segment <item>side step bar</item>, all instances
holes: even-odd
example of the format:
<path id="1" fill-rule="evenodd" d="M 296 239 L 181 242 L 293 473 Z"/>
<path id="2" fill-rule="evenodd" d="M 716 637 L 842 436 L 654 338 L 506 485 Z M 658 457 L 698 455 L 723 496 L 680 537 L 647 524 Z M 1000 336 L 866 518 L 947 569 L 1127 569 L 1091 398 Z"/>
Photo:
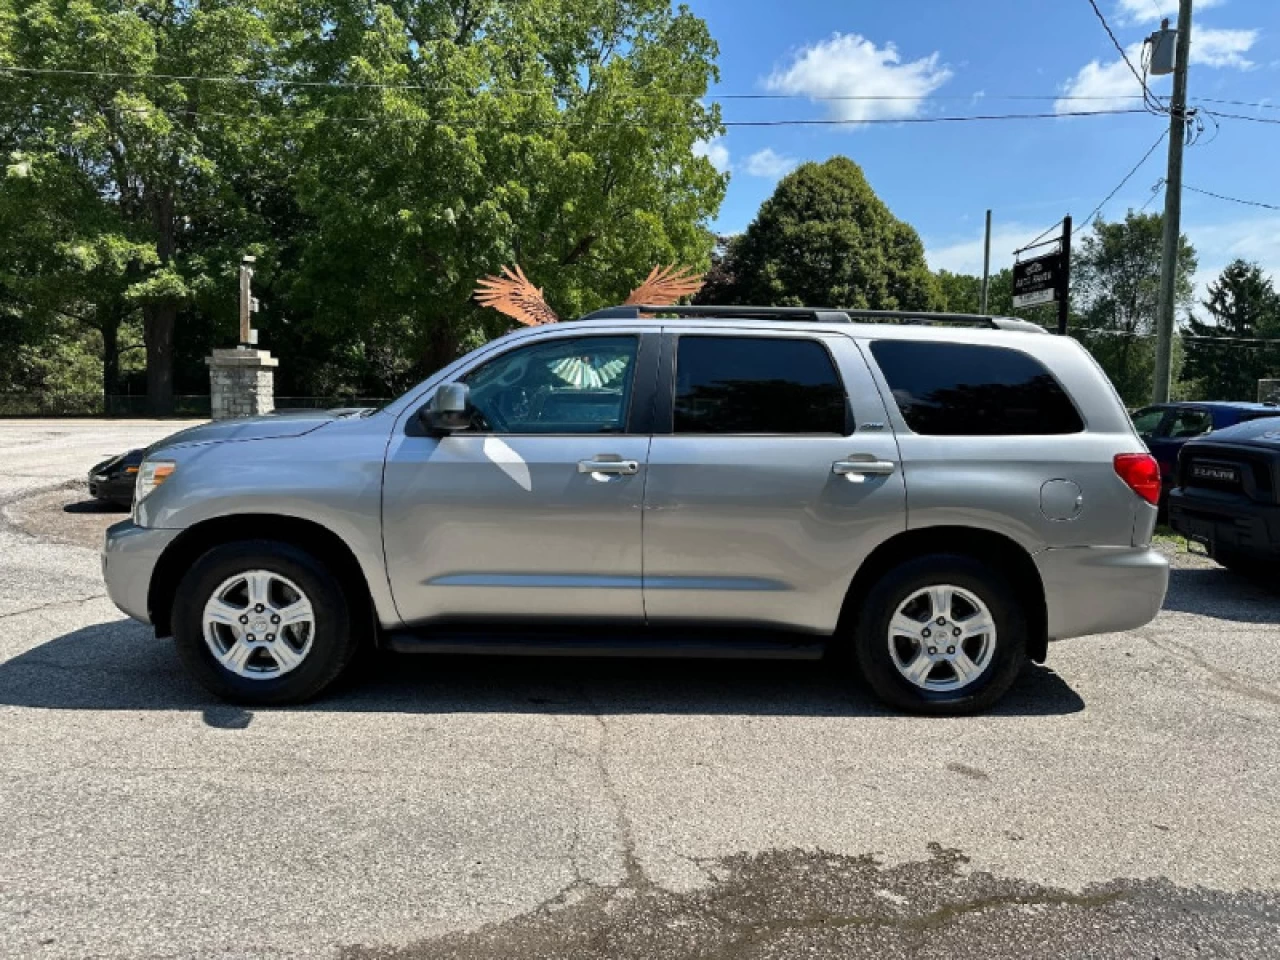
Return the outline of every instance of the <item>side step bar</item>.
<path id="1" fill-rule="evenodd" d="M 756 637 L 723 640 L 688 634 L 629 635 L 607 639 L 581 639 L 581 635 L 495 632 L 431 632 L 393 631 L 384 636 L 384 648 L 400 653 L 517 656 L 557 656 L 647 658 L 818 660 L 824 655 L 827 644 L 824 638 L 798 637 L 794 639 Z"/>

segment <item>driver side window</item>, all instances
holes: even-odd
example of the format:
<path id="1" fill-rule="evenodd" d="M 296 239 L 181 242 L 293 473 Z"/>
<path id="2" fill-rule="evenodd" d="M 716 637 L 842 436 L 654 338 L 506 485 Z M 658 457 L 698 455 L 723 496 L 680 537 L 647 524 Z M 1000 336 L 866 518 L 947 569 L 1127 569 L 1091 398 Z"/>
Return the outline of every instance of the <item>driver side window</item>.
<path id="1" fill-rule="evenodd" d="M 625 431 L 635 371 L 638 338 L 634 336 L 601 336 L 576 338 L 561 338 L 516 348 L 484 364 L 463 378 L 469 387 L 473 413 L 472 430 L 504 434 L 576 434 L 621 433 Z"/>

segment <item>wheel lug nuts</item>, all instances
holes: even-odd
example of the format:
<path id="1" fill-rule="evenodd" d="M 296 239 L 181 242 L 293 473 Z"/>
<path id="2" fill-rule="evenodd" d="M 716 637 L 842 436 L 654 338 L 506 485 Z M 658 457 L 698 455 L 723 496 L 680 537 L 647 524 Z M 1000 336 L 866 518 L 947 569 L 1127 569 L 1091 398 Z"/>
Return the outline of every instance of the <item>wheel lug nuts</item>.
<path id="1" fill-rule="evenodd" d="M 265 608 L 263 604 L 259 603 L 254 606 L 255 612 L 259 612 L 259 613 L 263 612 Z"/>
<path id="2" fill-rule="evenodd" d="M 953 654 L 957 651 L 956 650 L 955 646 L 948 646 L 947 651 L 948 654 Z"/>
<path id="3" fill-rule="evenodd" d="M 246 642 L 256 642 L 256 636 L 251 633 L 246 635 Z"/>
<path id="4" fill-rule="evenodd" d="M 925 628 L 922 632 L 922 635 L 926 638 L 931 637 L 931 631 L 929 628 Z"/>
<path id="5" fill-rule="evenodd" d="M 962 631 L 958 627 L 953 629 L 953 636 L 958 637 L 961 635 Z"/>
<path id="6" fill-rule="evenodd" d="M 275 639 L 275 635 L 270 633 L 266 635 L 266 642 L 273 642 Z"/>
<path id="7" fill-rule="evenodd" d="M 931 646 L 927 648 L 930 655 L 937 655 L 937 647 Z"/>
<path id="8" fill-rule="evenodd" d="M 279 615 L 272 615 L 271 620 L 272 624 L 279 624 L 281 619 Z"/>
<path id="9" fill-rule="evenodd" d="M 937 625 L 942 626 L 946 623 L 945 617 L 939 616 L 936 621 Z"/>
<path id="10" fill-rule="evenodd" d="M 248 615 L 241 615 L 239 618 L 239 622 L 242 624 L 248 624 Z"/>

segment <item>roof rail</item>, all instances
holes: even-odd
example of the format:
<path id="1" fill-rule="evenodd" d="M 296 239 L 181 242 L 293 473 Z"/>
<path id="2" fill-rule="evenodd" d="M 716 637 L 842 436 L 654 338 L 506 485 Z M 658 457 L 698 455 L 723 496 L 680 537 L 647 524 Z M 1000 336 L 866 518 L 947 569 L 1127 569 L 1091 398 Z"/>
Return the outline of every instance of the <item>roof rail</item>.
<path id="1" fill-rule="evenodd" d="M 606 319 L 631 320 L 659 314 L 714 319 L 768 319 L 834 323 L 868 322 L 931 325 L 966 325 L 1013 331 L 1047 333 L 1043 326 L 1017 318 L 957 313 L 797 307 L 689 305 L 624 305 L 604 308 L 583 316 L 580 320 L 597 320 Z"/>

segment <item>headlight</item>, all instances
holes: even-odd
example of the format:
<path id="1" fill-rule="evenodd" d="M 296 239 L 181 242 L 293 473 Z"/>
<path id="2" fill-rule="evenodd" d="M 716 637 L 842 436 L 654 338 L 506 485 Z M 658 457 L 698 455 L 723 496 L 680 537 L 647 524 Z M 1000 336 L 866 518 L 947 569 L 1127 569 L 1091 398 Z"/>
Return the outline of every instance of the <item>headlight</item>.
<path id="1" fill-rule="evenodd" d="M 143 462 L 138 470 L 135 489 L 135 503 L 140 502 L 171 475 L 177 467 L 173 461 L 162 460 L 152 461 L 148 460 Z"/>

